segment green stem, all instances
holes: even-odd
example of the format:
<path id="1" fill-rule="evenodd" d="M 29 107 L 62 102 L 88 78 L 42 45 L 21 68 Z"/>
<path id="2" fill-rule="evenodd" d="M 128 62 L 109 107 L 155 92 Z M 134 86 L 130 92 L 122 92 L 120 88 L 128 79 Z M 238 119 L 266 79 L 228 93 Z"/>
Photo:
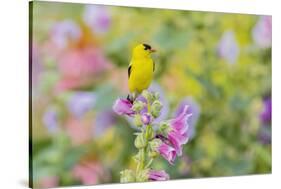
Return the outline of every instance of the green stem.
<path id="1" fill-rule="evenodd" d="M 149 167 L 152 163 L 154 159 L 152 157 L 145 167 L 145 169 L 149 168 Z"/>
<path id="2" fill-rule="evenodd" d="M 143 148 L 139 149 L 139 160 L 137 164 L 136 175 L 138 176 L 142 170 L 149 168 L 153 161 L 153 159 L 152 157 L 146 165 L 146 160 L 148 159 L 147 154 L 148 147 L 147 147 L 149 139 L 150 139 L 152 133 L 152 126 L 150 125 L 145 126 L 147 127 L 142 127 L 141 132 L 141 133 L 145 134 L 146 144 L 147 145 Z M 150 113 L 151 107 L 149 102 L 147 105 L 147 109 L 148 113 Z M 137 179 L 138 181 L 138 178 Z"/>
<path id="3" fill-rule="evenodd" d="M 140 148 L 141 158 L 140 165 L 140 169 L 143 170 L 145 163 L 145 150 L 143 147 L 141 150 Z"/>

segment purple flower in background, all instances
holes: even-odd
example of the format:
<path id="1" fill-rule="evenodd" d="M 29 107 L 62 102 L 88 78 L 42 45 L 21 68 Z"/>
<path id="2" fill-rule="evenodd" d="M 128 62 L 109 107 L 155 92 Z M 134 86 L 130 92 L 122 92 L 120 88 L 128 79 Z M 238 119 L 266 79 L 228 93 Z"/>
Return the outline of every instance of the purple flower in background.
<path id="1" fill-rule="evenodd" d="M 174 115 L 176 116 L 180 115 L 180 114 L 183 110 L 186 105 L 188 106 L 187 113 L 190 114 L 192 113 L 192 115 L 187 121 L 188 125 L 189 125 L 187 134 L 189 139 L 193 138 L 195 134 L 195 127 L 197 122 L 200 115 L 200 108 L 196 101 L 195 101 L 190 97 L 186 97 L 188 98 L 183 99 L 180 103 L 176 110 Z"/>
<path id="2" fill-rule="evenodd" d="M 95 119 L 94 128 L 94 132 L 95 136 L 100 136 L 104 133 L 106 129 L 110 128 L 111 126 L 115 124 L 116 120 L 116 114 L 111 110 L 105 110 L 101 112 L 98 112 Z"/>
<path id="3" fill-rule="evenodd" d="M 94 93 L 90 92 L 76 92 L 70 99 L 68 103 L 68 107 L 71 113 L 73 113 L 76 117 L 81 118 L 85 113 L 89 111 L 94 107 L 96 100 L 96 96 Z"/>
<path id="4" fill-rule="evenodd" d="M 85 8 L 83 16 L 83 21 L 90 27 L 92 31 L 100 34 L 105 33 L 109 29 L 111 22 L 111 17 L 108 10 L 105 6 L 99 5 L 86 5 Z"/>
<path id="5" fill-rule="evenodd" d="M 218 54 L 221 58 L 225 59 L 231 64 L 237 63 L 236 62 L 239 55 L 239 47 L 237 41 L 235 37 L 235 33 L 232 31 L 226 31 L 221 38 L 219 43 L 218 46 Z"/>
<path id="6" fill-rule="evenodd" d="M 159 154 L 164 158 L 171 164 L 173 164 L 173 163 L 175 159 L 177 154 L 175 149 L 167 144 L 163 142 L 161 145 L 160 143 L 160 145 L 157 150 L 158 150 Z"/>
<path id="7" fill-rule="evenodd" d="M 260 115 L 260 118 L 263 123 L 267 123 L 271 122 L 272 110 L 272 101 L 271 97 L 266 97 L 265 99 L 264 97 L 263 104 L 263 110 Z"/>
<path id="8" fill-rule="evenodd" d="M 113 107 L 114 112 L 118 114 L 119 115 L 126 115 L 131 116 L 135 113 L 134 112 L 132 109 L 132 104 L 129 100 L 125 99 L 120 99 L 122 98 L 118 99 L 117 99 L 114 104 Z"/>
<path id="9" fill-rule="evenodd" d="M 259 141 L 263 144 L 271 144 L 271 129 L 272 128 L 268 127 L 268 125 L 262 125 L 262 126 L 259 131 L 258 135 Z"/>
<path id="10" fill-rule="evenodd" d="M 55 133 L 58 129 L 58 113 L 55 108 L 51 108 L 53 107 L 49 108 L 48 108 L 46 112 L 44 113 L 43 118 L 43 123 L 44 125 L 50 133 Z"/>
<path id="11" fill-rule="evenodd" d="M 252 31 L 252 36 L 254 41 L 258 46 L 262 48 L 266 48 L 271 47 L 272 39 L 272 17 L 270 16 L 261 16 L 258 21 L 256 25 Z"/>
<path id="12" fill-rule="evenodd" d="M 65 48 L 68 44 L 68 42 L 78 40 L 81 36 L 82 33 L 78 25 L 74 22 L 70 20 L 66 20 L 59 22 L 54 25 L 51 31 L 51 39 L 55 44 L 59 48 Z"/>
<path id="13" fill-rule="evenodd" d="M 148 180 L 153 181 L 162 181 L 169 180 L 169 175 L 164 171 L 163 170 L 159 171 L 153 170 L 149 170 L 148 176 Z"/>

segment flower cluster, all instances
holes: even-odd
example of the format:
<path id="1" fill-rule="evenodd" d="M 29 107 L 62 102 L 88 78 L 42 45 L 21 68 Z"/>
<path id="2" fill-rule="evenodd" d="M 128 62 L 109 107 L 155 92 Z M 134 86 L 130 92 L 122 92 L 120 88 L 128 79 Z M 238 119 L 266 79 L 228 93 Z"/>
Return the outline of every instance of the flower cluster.
<path id="1" fill-rule="evenodd" d="M 137 164 L 136 171 L 130 170 L 127 169 L 121 172 L 121 182 L 148 181 L 161 181 L 169 179 L 169 175 L 163 170 L 154 170 L 150 167 L 155 158 L 161 156 L 171 164 L 173 164 L 177 156 L 181 156 L 183 145 L 187 143 L 189 139 L 188 120 L 191 115 L 188 111 L 188 106 L 184 106 L 181 112 L 173 119 L 161 121 L 160 123 L 153 122 L 160 116 L 163 106 L 159 98 L 159 93 L 150 92 L 145 90 L 132 102 L 127 99 L 117 99 L 113 106 L 113 110 L 119 115 L 127 116 L 131 117 L 134 121 L 135 126 L 139 128 L 140 132 L 135 133 L 136 137 L 134 145 L 140 151 L 133 157 Z"/>

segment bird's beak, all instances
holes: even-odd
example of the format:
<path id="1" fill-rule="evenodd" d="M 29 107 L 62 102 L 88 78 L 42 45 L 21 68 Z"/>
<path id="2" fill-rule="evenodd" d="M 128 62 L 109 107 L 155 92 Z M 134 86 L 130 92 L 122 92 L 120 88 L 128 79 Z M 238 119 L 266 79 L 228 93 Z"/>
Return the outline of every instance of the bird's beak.
<path id="1" fill-rule="evenodd" d="M 150 49 L 151 54 L 152 53 L 158 51 L 155 49 Z"/>

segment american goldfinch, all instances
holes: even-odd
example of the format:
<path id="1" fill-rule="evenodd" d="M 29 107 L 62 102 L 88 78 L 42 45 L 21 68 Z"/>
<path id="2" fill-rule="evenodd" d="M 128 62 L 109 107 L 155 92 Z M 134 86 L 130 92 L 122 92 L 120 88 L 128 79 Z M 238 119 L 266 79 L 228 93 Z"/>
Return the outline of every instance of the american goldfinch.
<path id="1" fill-rule="evenodd" d="M 132 56 L 128 69 L 128 82 L 129 90 L 132 95 L 132 99 L 129 94 L 127 98 L 127 99 L 131 101 L 133 101 L 137 96 L 139 94 L 150 86 L 153 77 L 153 73 L 155 69 L 155 64 L 151 57 L 151 53 L 155 52 L 156 50 L 151 47 L 150 45 L 146 44 L 139 44 L 133 49 Z"/>

